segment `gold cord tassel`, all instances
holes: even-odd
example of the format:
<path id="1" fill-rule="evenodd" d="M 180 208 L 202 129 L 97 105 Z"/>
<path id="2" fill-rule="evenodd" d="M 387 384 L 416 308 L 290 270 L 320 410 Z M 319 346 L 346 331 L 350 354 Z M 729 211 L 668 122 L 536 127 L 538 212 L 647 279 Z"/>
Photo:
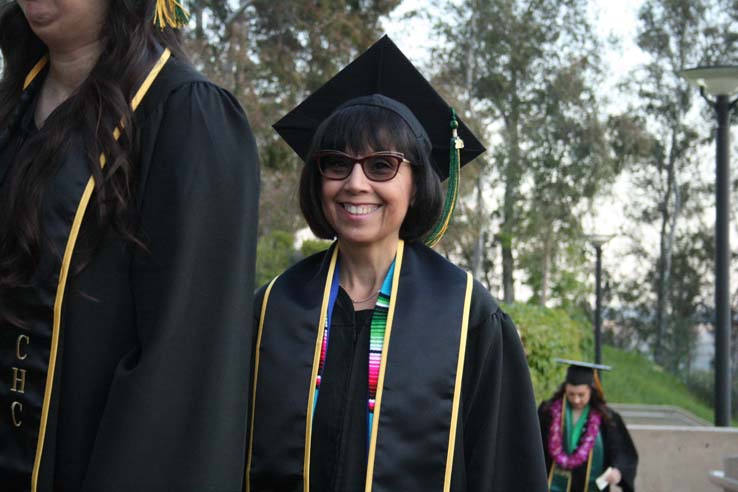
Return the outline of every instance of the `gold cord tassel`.
<path id="1" fill-rule="evenodd" d="M 180 28 L 186 25 L 189 19 L 189 14 L 178 0 L 157 0 L 156 3 L 154 19 L 154 24 L 158 26 L 162 30 L 167 27 L 175 28 Z"/>

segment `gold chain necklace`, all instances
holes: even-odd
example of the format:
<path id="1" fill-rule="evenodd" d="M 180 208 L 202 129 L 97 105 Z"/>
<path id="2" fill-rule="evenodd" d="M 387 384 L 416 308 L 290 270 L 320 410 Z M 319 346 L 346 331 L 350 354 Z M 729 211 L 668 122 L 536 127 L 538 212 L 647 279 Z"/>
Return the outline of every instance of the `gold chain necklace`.
<path id="1" fill-rule="evenodd" d="M 371 294 L 367 297 L 363 299 L 360 299 L 356 300 L 352 298 L 349 296 L 353 304 L 359 304 L 368 301 L 378 295 L 380 291 L 378 289 L 377 291 Z"/>

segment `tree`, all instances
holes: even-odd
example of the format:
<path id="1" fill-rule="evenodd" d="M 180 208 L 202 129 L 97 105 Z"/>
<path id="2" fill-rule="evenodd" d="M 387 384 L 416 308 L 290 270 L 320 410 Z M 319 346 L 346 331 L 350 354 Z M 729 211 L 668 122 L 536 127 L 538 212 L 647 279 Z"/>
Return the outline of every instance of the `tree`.
<path id="1" fill-rule="evenodd" d="M 380 32 L 380 18 L 393 10 L 401 0 L 324 0 L 318 1 L 296 0 L 191 0 L 189 4 L 195 29 L 186 31 L 188 49 L 195 64 L 213 80 L 232 92 L 246 108 L 257 139 L 262 167 L 262 188 L 260 208 L 260 236 L 277 230 L 296 231 L 303 223 L 295 200 L 301 163 L 285 143 L 281 141 L 270 126 L 326 81 L 357 54 L 378 39 Z"/>
<path id="2" fill-rule="evenodd" d="M 524 128 L 531 145 L 528 152 L 527 171 L 529 186 L 521 215 L 521 241 L 519 261 L 528 274 L 528 284 L 533 290 L 533 299 L 544 306 L 552 293 L 559 304 L 576 304 L 584 301 L 584 286 L 579 274 L 585 269 L 585 257 L 581 253 L 584 247 L 581 220 L 583 205 L 594 199 L 619 172 L 621 159 L 613 152 L 614 148 L 609 144 L 607 123 L 600 121 L 597 99 L 592 86 L 587 83 L 586 77 L 592 69 L 587 58 L 570 61 L 560 66 L 543 85 L 539 98 L 533 101 L 533 113 Z"/>
<path id="3" fill-rule="evenodd" d="M 694 229 L 704 199 L 701 194 L 703 178 L 698 171 L 696 149 L 702 135 L 688 120 L 687 116 L 693 100 L 693 91 L 678 77 L 678 72 L 686 68 L 709 62 L 709 57 L 725 52 L 725 44 L 729 39 L 723 26 L 718 20 L 720 11 L 729 5 L 724 1 L 666 0 L 647 0 L 639 12 L 640 25 L 637 42 L 640 48 L 650 56 L 650 62 L 644 65 L 635 76 L 633 85 L 637 90 L 641 105 L 636 110 L 642 117 L 652 135 L 657 136 L 650 152 L 633 171 L 635 187 L 644 193 L 639 206 L 634 208 L 633 218 L 643 224 L 654 224 L 658 227 L 659 247 L 655 262 L 654 290 L 655 294 L 653 353 L 657 362 L 666 363 L 665 349 L 674 345 L 667 337 L 675 328 L 677 321 L 682 319 L 679 312 L 675 312 L 675 289 L 684 287 L 679 278 L 675 279 L 674 257 L 679 237 L 689 237 Z"/>
<path id="4" fill-rule="evenodd" d="M 578 66 L 582 71 L 580 80 L 586 85 L 591 82 L 590 75 L 597 65 L 595 37 L 586 19 L 587 2 L 582 0 L 541 0 L 525 2 L 520 0 L 466 0 L 442 4 L 447 12 L 455 13 L 436 20 L 443 39 L 435 54 L 445 78 L 462 93 L 467 92 L 467 106 L 488 126 L 499 132 L 501 142 L 491 151 L 493 162 L 499 170 L 499 176 L 486 175 L 487 187 L 497 178 L 503 185 L 500 212 L 501 226 L 496 238 L 501 248 L 504 300 L 511 303 L 514 299 L 515 238 L 521 234 L 524 210 L 533 208 L 523 188 L 534 160 L 541 157 L 534 155 L 535 141 L 529 132 L 531 128 L 540 129 L 541 122 L 536 122 L 539 109 L 547 105 L 555 111 L 559 110 L 547 92 L 552 74 L 559 74 L 561 67 Z M 558 143 L 568 151 L 569 142 L 562 140 Z M 574 112 L 569 116 L 576 120 L 578 115 Z M 564 167 L 572 163 L 560 162 Z"/>

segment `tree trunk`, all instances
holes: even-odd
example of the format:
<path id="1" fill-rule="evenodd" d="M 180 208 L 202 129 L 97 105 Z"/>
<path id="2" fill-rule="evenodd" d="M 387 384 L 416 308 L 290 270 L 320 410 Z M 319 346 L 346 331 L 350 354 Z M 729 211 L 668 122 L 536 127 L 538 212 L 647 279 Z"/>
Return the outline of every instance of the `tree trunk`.
<path id="1" fill-rule="evenodd" d="M 515 300 L 513 275 L 514 269 L 514 261 L 512 245 L 515 228 L 515 208 L 520 175 L 520 146 L 518 130 L 519 122 L 519 101 L 514 93 L 516 85 L 516 78 L 513 74 L 511 86 L 513 92 L 510 114 L 505 118 L 506 130 L 510 150 L 505 171 L 505 189 L 503 207 L 503 219 L 501 241 L 503 276 L 503 292 L 504 302 L 511 303 Z"/>
<path id="2" fill-rule="evenodd" d="M 543 245 L 542 272 L 541 276 L 540 299 L 540 305 L 545 307 L 547 302 L 550 273 L 552 241 L 552 229 L 549 225 L 546 230 Z"/>
<path id="3" fill-rule="evenodd" d="M 476 209 L 479 226 L 476 231 L 477 235 L 474 248 L 472 262 L 472 273 L 475 279 L 481 279 L 482 270 L 484 239 L 484 232 L 485 226 L 484 222 L 486 218 L 483 200 L 483 174 L 481 170 L 477 178 L 476 189 L 477 198 Z"/>
<path id="4" fill-rule="evenodd" d="M 680 196 L 676 175 L 675 148 L 677 144 L 677 128 L 672 128 L 671 147 L 667 164 L 667 184 L 661 211 L 660 247 L 658 265 L 657 291 L 656 330 L 656 341 L 654 349 L 654 358 L 657 363 L 663 364 L 665 355 L 663 351 L 663 347 L 670 310 L 672 257 L 676 224 L 681 209 Z"/>

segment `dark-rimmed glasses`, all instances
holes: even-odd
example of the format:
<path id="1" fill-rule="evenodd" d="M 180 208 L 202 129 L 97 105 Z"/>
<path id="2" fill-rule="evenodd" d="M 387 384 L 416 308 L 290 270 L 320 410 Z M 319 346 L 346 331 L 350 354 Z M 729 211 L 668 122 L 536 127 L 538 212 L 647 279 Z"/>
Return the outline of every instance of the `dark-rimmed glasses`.
<path id="1" fill-rule="evenodd" d="M 353 157 L 341 151 L 329 150 L 321 150 L 314 155 L 320 173 L 324 178 L 332 180 L 342 180 L 348 177 L 353 170 L 355 164 L 360 164 L 365 175 L 369 180 L 377 182 L 389 181 L 396 176 L 402 163 L 408 162 L 403 153 L 391 151 L 379 151 L 360 157 Z"/>

